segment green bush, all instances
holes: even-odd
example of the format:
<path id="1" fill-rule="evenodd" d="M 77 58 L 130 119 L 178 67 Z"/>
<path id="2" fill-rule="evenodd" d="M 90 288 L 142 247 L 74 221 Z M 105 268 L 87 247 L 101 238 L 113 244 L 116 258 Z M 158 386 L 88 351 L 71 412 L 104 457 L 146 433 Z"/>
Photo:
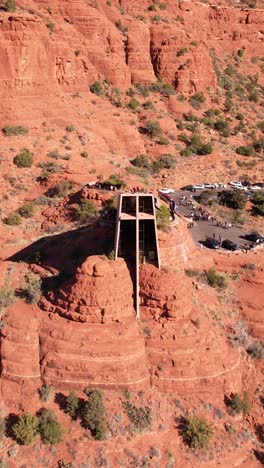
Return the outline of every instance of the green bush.
<path id="1" fill-rule="evenodd" d="M 28 133 L 28 129 L 22 126 L 7 126 L 3 128 L 2 127 L 2 132 L 3 132 L 5 136 L 10 136 L 27 135 Z"/>
<path id="2" fill-rule="evenodd" d="M 4 1 L 4 3 L 0 5 L 0 10 L 2 10 L 6 12 L 15 12 L 16 10 L 16 5 L 14 1 L 12 0 L 8 0 Z"/>
<path id="3" fill-rule="evenodd" d="M 8 286 L 3 286 L 5 287 L 0 288 L 0 311 L 4 309 L 10 305 L 14 303 L 15 299 L 15 291 L 12 287 Z"/>
<path id="4" fill-rule="evenodd" d="M 85 199 L 83 201 L 82 199 L 80 204 L 76 209 L 75 214 L 76 218 L 79 222 L 84 223 L 88 221 L 89 219 L 97 214 L 97 209 L 93 201 Z"/>
<path id="5" fill-rule="evenodd" d="M 190 98 L 189 102 L 195 109 L 199 109 L 200 108 L 200 104 L 205 102 L 205 97 L 203 93 L 201 92 L 197 92 Z"/>
<path id="6" fill-rule="evenodd" d="M 87 151 L 83 151 L 83 153 L 82 151 L 80 155 L 82 156 L 80 157 L 87 158 L 88 158 L 88 154 Z"/>
<path id="7" fill-rule="evenodd" d="M 141 127 L 141 132 L 145 134 L 149 137 L 152 138 L 157 138 L 162 136 L 162 130 L 158 121 L 148 121 L 144 127 Z"/>
<path id="8" fill-rule="evenodd" d="M 105 410 L 103 400 L 103 393 L 99 390 L 91 390 L 87 389 L 83 392 L 87 395 L 88 399 L 84 404 L 82 411 L 82 416 L 83 422 L 85 427 L 90 430 L 93 437 L 97 440 L 104 440 L 106 435 Z"/>
<path id="9" fill-rule="evenodd" d="M 66 402 L 65 413 L 66 413 L 74 420 L 76 420 L 79 414 L 80 408 L 80 404 L 79 399 L 76 395 L 74 391 L 71 391 L 68 396 L 66 400 Z"/>
<path id="10" fill-rule="evenodd" d="M 255 153 L 254 148 L 254 147 L 250 145 L 248 146 L 241 146 L 236 148 L 236 153 L 241 155 L 248 156 L 254 156 Z"/>
<path id="11" fill-rule="evenodd" d="M 108 179 L 107 179 L 105 183 L 109 185 L 111 185 L 117 188 L 118 189 L 122 188 L 126 186 L 126 184 L 123 179 L 121 179 L 119 175 L 115 174 L 111 174 L 113 175 L 110 175 Z"/>
<path id="12" fill-rule="evenodd" d="M 242 58 L 244 54 L 244 50 L 243 49 L 239 49 L 237 52 L 237 55 Z"/>
<path id="13" fill-rule="evenodd" d="M 134 426 L 137 430 L 142 431 L 148 429 L 152 421 L 152 412 L 150 407 L 138 407 L 134 405 L 129 401 L 124 401 L 123 404 L 125 410 L 130 420 Z"/>
<path id="14" fill-rule="evenodd" d="M 150 163 L 148 157 L 146 155 L 142 154 L 137 156 L 132 160 L 130 162 L 133 166 L 143 168 L 148 168 L 150 167 Z"/>
<path id="15" fill-rule="evenodd" d="M 17 421 L 12 427 L 12 432 L 18 443 L 25 445 L 31 445 L 33 442 L 37 434 L 39 421 L 35 415 L 29 413 L 25 413 L 19 416 Z"/>
<path id="16" fill-rule="evenodd" d="M 140 105 L 140 102 L 139 101 L 135 99 L 131 99 L 128 104 L 128 107 L 132 110 L 134 111 L 137 110 Z"/>
<path id="17" fill-rule="evenodd" d="M 244 392 L 242 397 L 237 394 L 235 394 L 231 395 L 228 405 L 230 407 L 232 414 L 236 415 L 242 413 L 246 414 L 250 414 L 251 409 L 252 405 L 251 401 L 247 392 Z"/>
<path id="18" fill-rule="evenodd" d="M 52 396 L 54 391 L 53 390 L 52 386 L 48 385 L 49 384 L 45 384 L 38 390 L 41 401 L 46 402 L 50 400 Z"/>
<path id="19" fill-rule="evenodd" d="M 31 304 L 38 303 L 40 299 L 42 292 L 42 281 L 40 277 L 36 274 L 32 272 L 29 272 L 25 277 L 25 281 L 24 292 L 27 302 Z"/>
<path id="20" fill-rule="evenodd" d="M 54 187 L 51 190 L 49 194 L 52 197 L 65 197 L 72 188 L 72 184 L 70 181 L 66 180 L 62 180 Z"/>
<path id="21" fill-rule="evenodd" d="M 66 131 L 69 133 L 73 132 L 75 129 L 76 128 L 72 125 L 68 125 L 66 128 Z"/>
<path id="22" fill-rule="evenodd" d="M 255 341 L 253 344 L 248 347 L 247 352 L 255 359 L 264 359 L 264 343 L 259 341 Z"/>
<path id="23" fill-rule="evenodd" d="M 183 418 L 180 429 L 181 429 L 181 434 L 183 437 L 184 443 L 191 447 L 195 449 L 200 449 L 208 447 L 211 440 L 213 434 L 213 430 L 212 426 L 205 418 L 199 417 L 195 415 L 189 415 Z"/>
<path id="24" fill-rule="evenodd" d="M 218 202 L 218 193 L 214 190 L 205 190 L 199 195 L 198 199 L 200 204 L 207 206 L 212 206 Z"/>
<path id="25" fill-rule="evenodd" d="M 174 156 L 170 154 L 164 154 L 160 159 L 160 161 L 163 165 L 164 168 L 169 169 L 175 169 L 176 167 L 176 160 L 175 156 Z"/>
<path id="26" fill-rule="evenodd" d="M 13 161 L 16 166 L 20 168 L 28 168 L 32 166 L 33 162 L 33 157 L 29 150 L 25 148 L 17 155 L 16 155 Z"/>
<path id="27" fill-rule="evenodd" d="M 170 212 L 168 207 L 164 205 L 161 205 L 159 209 L 156 211 L 157 227 L 159 229 L 165 232 L 168 231 L 169 227 L 170 216 Z"/>
<path id="28" fill-rule="evenodd" d="M 237 209 L 242 209 L 245 207 L 246 203 L 246 199 L 245 194 L 238 190 L 235 190 L 231 191 L 224 191 L 220 193 L 219 198 L 220 204 L 224 205 L 230 208 Z"/>
<path id="29" fill-rule="evenodd" d="M 102 96 L 104 93 L 102 84 L 98 81 L 95 81 L 94 83 L 90 85 L 90 91 L 98 96 Z"/>
<path id="30" fill-rule="evenodd" d="M 231 132 L 231 129 L 228 121 L 227 120 L 219 119 L 214 123 L 214 129 L 216 130 L 225 137 L 226 137 L 230 136 Z"/>
<path id="31" fill-rule="evenodd" d="M 31 218 L 34 214 L 34 210 L 35 206 L 33 202 L 29 202 L 22 205 L 18 210 L 19 215 L 20 215 L 25 218 Z"/>
<path id="32" fill-rule="evenodd" d="M 6 219 L 4 220 L 5 224 L 12 226 L 20 225 L 21 223 L 21 219 L 20 215 L 16 212 L 12 212 L 14 213 L 10 213 Z"/>
<path id="33" fill-rule="evenodd" d="M 64 427 L 62 425 L 57 419 L 56 414 L 51 410 L 43 409 L 40 416 L 39 425 L 39 431 L 41 439 L 44 444 L 49 444 L 54 445 L 62 441 L 65 433 Z"/>
<path id="34" fill-rule="evenodd" d="M 211 268 L 206 273 L 206 278 L 209 285 L 214 288 L 218 288 L 223 289 L 227 287 L 227 283 L 225 278 L 224 276 L 217 273 L 215 269 Z"/>

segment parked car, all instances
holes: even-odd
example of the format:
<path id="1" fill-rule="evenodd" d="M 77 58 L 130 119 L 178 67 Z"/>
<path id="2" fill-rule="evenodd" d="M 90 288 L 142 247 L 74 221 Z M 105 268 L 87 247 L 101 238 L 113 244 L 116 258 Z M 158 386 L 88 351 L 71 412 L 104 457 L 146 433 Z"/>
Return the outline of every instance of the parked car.
<path id="1" fill-rule="evenodd" d="M 204 243 L 206 247 L 213 249 L 217 249 L 220 248 L 221 244 L 222 243 L 218 240 L 214 238 L 208 237 L 207 237 Z"/>
<path id="2" fill-rule="evenodd" d="M 264 238 L 261 234 L 255 233 L 250 233 L 245 235 L 245 239 L 246 239 L 257 244 L 264 242 Z"/>
<path id="3" fill-rule="evenodd" d="M 250 190 L 260 190 L 263 188 L 259 185 L 251 185 L 250 188 Z"/>
<path id="4" fill-rule="evenodd" d="M 206 189 L 215 189 L 216 188 L 216 184 L 206 183 L 204 185 L 205 190 Z"/>
<path id="5" fill-rule="evenodd" d="M 170 194 L 174 193 L 174 190 L 170 188 L 163 188 L 159 190 L 160 193 L 165 194 Z"/>
<path id="6" fill-rule="evenodd" d="M 201 190 L 205 188 L 204 184 L 196 184 L 192 186 L 197 190 Z"/>
<path id="7" fill-rule="evenodd" d="M 215 186 L 217 188 L 226 188 L 226 184 L 220 183 L 216 183 Z"/>
<path id="8" fill-rule="evenodd" d="M 223 240 L 223 241 L 221 245 L 221 247 L 228 250 L 235 251 L 239 249 L 239 245 L 232 241 L 227 239 Z"/>
<path id="9" fill-rule="evenodd" d="M 187 185 L 183 187 L 182 186 L 181 190 L 185 190 L 193 192 L 195 192 L 196 189 L 195 189 L 193 185 Z"/>
<path id="10" fill-rule="evenodd" d="M 242 187 L 242 183 L 239 181 L 233 181 L 229 182 L 229 186 L 230 185 L 234 187 Z"/>
<path id="11" fill-rule="evenodd" d="M 248 188 L 247 187 L 242 185 L 243 186 L 240 186 L 234 187 L 238 190 L 245 191 L 248 191 Z"/>

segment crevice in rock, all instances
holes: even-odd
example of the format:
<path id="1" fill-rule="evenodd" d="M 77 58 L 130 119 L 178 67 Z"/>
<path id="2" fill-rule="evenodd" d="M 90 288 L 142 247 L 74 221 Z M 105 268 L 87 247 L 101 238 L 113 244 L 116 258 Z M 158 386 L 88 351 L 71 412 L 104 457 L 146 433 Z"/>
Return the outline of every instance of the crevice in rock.
<path id="1" fill-rule="evenodd" d="M 153 41 L 150 39 L 149 49 L 151 64 L 152 62 L 152 67 L 155 75 L 158 80 L 159 77 L 159 65 L 158 67 L 159 57 L 158 52 L 159 51 L 155 50 Z"/>

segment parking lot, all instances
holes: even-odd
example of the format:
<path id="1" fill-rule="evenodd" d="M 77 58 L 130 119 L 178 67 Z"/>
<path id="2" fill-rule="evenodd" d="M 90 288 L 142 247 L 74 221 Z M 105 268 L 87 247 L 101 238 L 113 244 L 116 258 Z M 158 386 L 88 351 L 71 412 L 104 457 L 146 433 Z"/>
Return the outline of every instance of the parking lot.
<path id="1" fill-rule="evenodd" d="M 200 190 L 195 192 L 195 193 L 183 190 L 175 190 L 173 194 L 166 195 L 168 198 L 172 198 L 176 204 L 176 213 L 180 216 L 184 216 L 189 225 L 193 219 L 193 226 L 190 230 L 190 233 L 197 244 L 203 245 L 207 237 L 215 238 L 222 241 L 226 239 L 230 240 L 238 244 L 239 248 L 252 247 L 254 245 L 243 237 L 248 233 L 245 229 L 235 226 L 229 224 L 231 223 L 223 223 L 220 227 L 219 220 L 211 219 L 211 217 L 207 220 L 203 219 L 200 215 L 201 212 L 198 209 L 198 205 L 193 198 L 203 192 Z M 209 208 L 206 213 L 210 212 Z M 197 208 L 193 208 L 195 204 Z"/>

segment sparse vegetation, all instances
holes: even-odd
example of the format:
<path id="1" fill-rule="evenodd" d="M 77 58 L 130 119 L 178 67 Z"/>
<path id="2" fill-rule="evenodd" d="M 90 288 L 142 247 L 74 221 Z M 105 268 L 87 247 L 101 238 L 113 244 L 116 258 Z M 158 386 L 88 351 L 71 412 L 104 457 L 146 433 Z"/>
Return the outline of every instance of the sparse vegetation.
<path id="1" fill-rule="evenodd" d="M 57 419 L 56 414 L 52 410 L 46 409 L 42 409 L 39 422 L 39 431 L 41 439 L 44 444 L 49 444 L 54 445 L 62 441 L 65 433 L 64 427 L 62 425 Z"/>
<path id="2" fill-rule="evenodd" d="M 15 299 L 15 290 L 10 286 L 5 286 L 1 288 L 0 289 L 0 313 L 4 309 L 10 305 L 14 303 Z"/>
<path id="3" fill-rule="evenodd" d="M 25 413 L 18 417 L 17 422 L 13 425 L 12 430 L 14 436 L 18 443 L 22 445 L 31 445 L 36 437 L 38 430 L 38 426 L 39 422 L 37 417 L 30 413 Z"/>
<path id="4" fill-rule="evenodd" d="M 21 216 L 16 212 L 12 212 L 14 213 L 10 213 L 5 220 L 4 219 L 5 224 L 12 226 L 16 226 L 21 224 Z"/>
<path id="5" fill-rule="evenodd" d="M 198 417 L 197 415 L 193 414 L 194 415 L 189 415 L 183 418 L 180 425 L 180 431 L 184 441 L 184 443 L 194 449 L 199 449 L 203 448 L 208 447 L 212 437 L 213 433 L 213 427 L 206 419 L 202 417 Z"/>
<path id="6" fill-rule="evenodd" d="M 32 272 L 28 272 L 25 277 L 25 284 L 23 292 L 25 297 L 27 301 L 28 302 L 32 304 L 37 303 L 40 299 L 42 292 L 42 282 L 40 277 L 36 274 Z"/>
<path id="7" fill-rule="evenodd" d="M 249 396 L 248 392 L 244 392 L 242 396 L 242 397 L 237 394 L 232 394 L 230 398 L 228 400 L 228 405 L 230 408 L 232 414 L 235 415 L 242 413 L 245 414 L 250 414 L 252 404 L 250 399 Z"/>
<path id="8" fill-rule="evenodd" d="M 7 0 L 5 1 L 1 1 L 0 6 L 0 10 L 7 12 L 15 12 L 16 10 L 16 5 L 15 1 L 11 0 Z"/>
<path id="9" fill-rule="evenodd" d="M 103 87 L 101 83 L 99 81 L 95 81 L 94 83 L 90 85 L 90 90 L 92 93 L 97 95 L 98 96 L 102 96 L 104 93 Z"/>
<path id="10" fill-rule="evenodd" d="M 54 197 L 65 197 L 69 192 L 72 188 L 72 183 L 69 181 L 65 179 L 66 180 L 61 180 L 58 184 L 49 191 L 49 196 Z"/>
<path id="11" fill-rule="evenodd" d="M 158 121 L 147 121 L 145 126 L 144 127 L 140 127 L 140 131 L 145 134 L 150 138 L 152 139 L 161 137 L 162 135 L 162 130 Z"/>
<path id="12" fill-rule="evenodd" d="M 46 402 L 50 400 L 53 394 L 53 389 L 50 385 L 46 384 L 45 384 L 40 388 L 38 389 L 41 401 Z"/>
<path id="13" fill-rule="evenodd" d="M 33 202 L 27 202 L 29 203 L 24 203 L 18 210 L 19 215 L 25 218 L 31 218 L 34 214 L 34 208 L 35 206 Z"/>
<path id="14" fill-rule="evenodd" d="M 28 134 L 28 130 L 26 127 L 20 126 L 7 126 L 3 128 L 2 127 L 2 132 L 3 132 L 5 136 L 13 136 L 26 135 Z"/>
<path id="15" fill-rule="evenodd" d="M 159 209 L 159 210 L 156 211 L 157 224 L 157 228 L 165 232 L 166 232 L 169 230 L 170 212 L 167 206 L 163 205 L 161 205 Z"/>
<path id="16" fill-rule="evenodd" d="M 76 420 L 79 415 L 80 409 L 80 404 L 79 399 L 76 395 L 74 391 L 71 391 L 68 396 L 66 400 L 66 404 L 65 411 L 73 420 Z"/>
<path id="17" fill-rule="evenodd" d="M 97 209 L 93 201 L 85 199 L 83 201 L 82 199 L 80 205 L 76 208 L 75 215 L 77 220 L 82 223 L 86 223 L 90 218 L 95 216 L 97 213 Z"/>
<path id="18" fill-rule="evenodd" d="M 129 401 L 125 401 L 123 404 L 125 410 L 130 420 L 135 428 L 140 431 L 144 431 L 144 430 L 148 429 L 152 421 L 152 412 L 150 407 L 138 407 L 133 404 Z"/>
<path id="19" fill-rule="evenodd" d="M 223 289 L 227 287 L 227 285 L 226 278 L 222 275 L 218 273 L 217 273 L 215 269 L 211 268 L 206 273 L 206 279 L 208 283 L 211 287 L 216 288 Z"/>
<path id="20" fill-rule="evenodd" d="M 33 157 L 31 153 L 28 149 L 24 148 L 18 155 L 16 155 L 13 161 L 16 166 L 20 168 L 28 168 L 32 166 L 33 162 Z"/>
<path id="21" fill-rule="evenodd" d="M 245 194 L 238 190 L 235 190 L 231 191 L 222 191 L 219 197 L 220 204 L 224 205 L 230 208 L 236 209 L 242 209 L 244 208 L 246 203 L 246 199 Z"/>
<path id="22" fill-rule="evenodd" d="M 83 392 L 87 395 L 88 399 L 84 404 L 82 411 L 82 417 L 84 426 L 89 429 L 93 437 L 97 440 L 104 440 L 106 434 L 105 411 L 103 400 L 103 393 L 99 390 L 93 390 L 87 389 Z"/>
<path id="23" fill-rule="evenodd" d="M 259 341 L 254 341 L 247 349 L 247 351 L 253 358 L 258 360 L 260 359 L 264 359 L 264 343 Z"/>

